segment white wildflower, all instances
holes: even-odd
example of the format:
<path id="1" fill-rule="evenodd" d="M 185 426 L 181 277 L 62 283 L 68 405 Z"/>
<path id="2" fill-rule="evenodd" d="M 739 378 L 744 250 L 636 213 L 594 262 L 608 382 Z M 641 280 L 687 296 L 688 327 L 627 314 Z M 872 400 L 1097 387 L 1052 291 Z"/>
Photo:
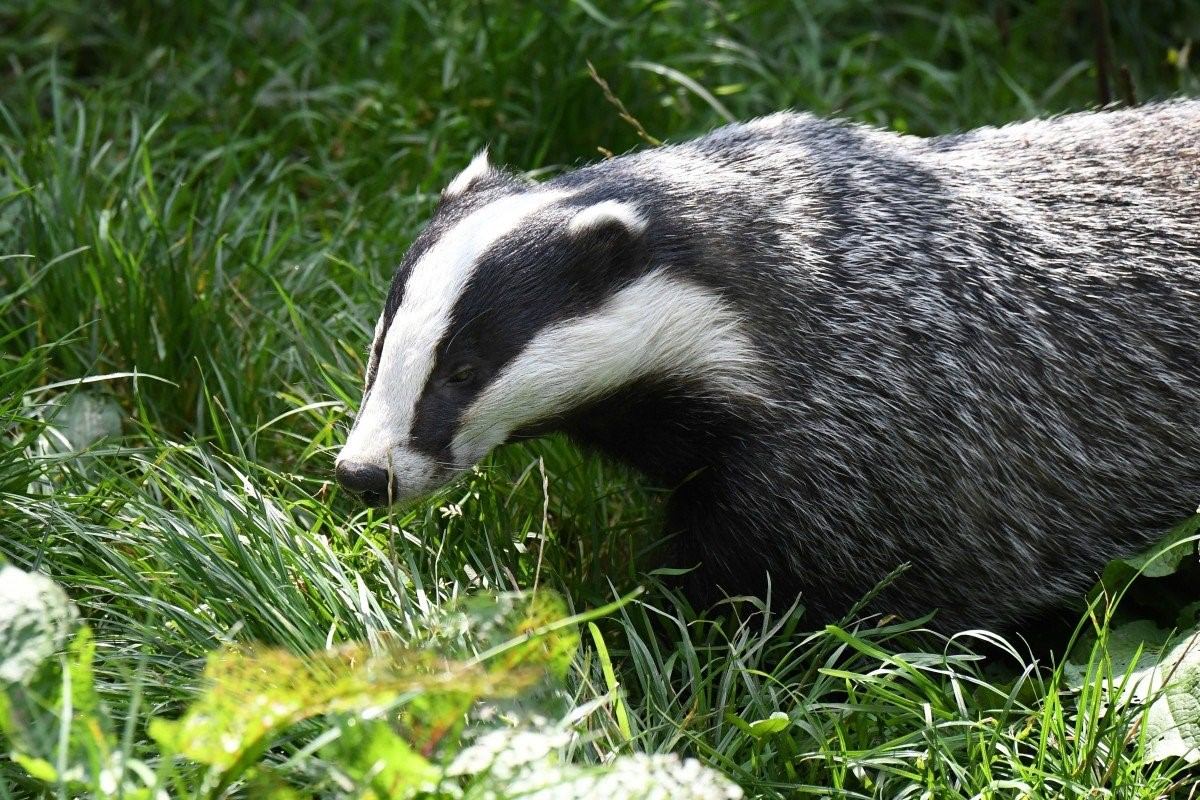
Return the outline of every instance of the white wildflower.
<path id="1" fill-rule="evenodd" d="M 60 587 L 44 575 L 34 572 L 26 572 L 11 566 L 5 566 L 0 569 L 0 683 L 19 683 L 28 679 L 47 658 L 61 650 L 78 615 Z"/>
<path id="2" fill-rule="evenodd" d="M 487 732 L 459 754 L 446 771 L 447 776 L 466 777 L 479 776 L 469 796 L 482 798 L 519 797 L 523 800 L 587 800 L 592 797 L 607 800 L 739 800 L 743 795 L 742 789 L 719 772 L 703 765 L 695 759 L 683 759 L 673 754 L 658 755 L 636 754 L 618 757 L 608 765 L 584 767 L 561 763 L 557 752 L 571 742 L 572 734 L 564 729 L 524 727 Z"/>
<path id="3" fill-rule="evenodd" d="M 460 752 L 447 769 L 447 774 L 454 776 L 473 775 L 485 773 L 498 780 L 507 780 L 513 777 L 520 767 L 547 760 L 556 750 L 566 745 L 570 740 L 570 733 L 563 731 L 550 731 L 501 729 L 485 734 Z"/>
<path id="4" fill-rule="evenodd" d="M 602 797 L 606 800 L 739 800 L 743 795 L 742 789 L 718 771 L 708 768 L 695 759 L 681 759 L 675 754 L 648 755 L 635 754 L 619 757 L 608 766 L 587 768 L 552 765 L 535 770 L 527 769 L 505 787 L 507 793 L 528 800 L 583 800 Z"/>

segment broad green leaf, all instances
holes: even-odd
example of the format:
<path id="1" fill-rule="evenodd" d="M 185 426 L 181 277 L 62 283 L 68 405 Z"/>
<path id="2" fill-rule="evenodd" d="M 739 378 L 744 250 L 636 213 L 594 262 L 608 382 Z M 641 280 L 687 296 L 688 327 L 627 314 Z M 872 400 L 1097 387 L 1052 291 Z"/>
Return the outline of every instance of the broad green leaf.
<path id="1" fill-rule="evenodd" d="M 177 721 L 154 719 L 149 732 L 164 748 L 225 771 L 256 758 L 276 734 L 304 719 L 335 712 L 348 712 L 369 715 L 380 714 L 402 701 L 423 700 L 435 711 L 454 710 L 455 720 L 476 697 L 508 695 L 526 687 L 536 679 L 536 673 L 522 670 L 492 674 L 480 668 L 450 661 L 435 654 L 390 647 L 375 653 L 363 645 L 349 645 L 302 657 L 283 650 L 260 647 L 228 647 L 211 654 L 203 676 L 208 688 Z M 419 722 L 432 727 L 449 723 L 443 718 Z"/>
<path id="2" fill-rule="evenodd" d="M 12 566 L 0 567 L 0 684 L 26 683 L 50 656 L 61 650 L 77 615 L 62 589 L 48 578 L 38 573 L 29 573 Z"/>
<path id="3" fill-rule="evenodd" d="M 1161 577 L 1175 573 L 1187 556 L 1196 554 L 1196 541 L 1186 541 L 1200 531 L 1200 513 L 1176 527 L 1164 538 L 1163 542 L 1143 554 L 1121 560 L 1135 570 L 1141 570 L 1141 574 L 1146 577 Z"/>
<path id="4" fill-rule="evenodd" d="M 1077 692 L 1089 681 L 1101 676 L 1092 674 L 1103 666 L 1103 677 L 1120 680 L 1133 669 L 1139 669 L 1156 663 L 1169 637 L 1169 632 L 1146 620 L 1138 620 L 1114 627 L 1109 631 L 1104 652 L 1108 662 L 1098 665 L 1094 661 L 1088 662 L 1088 656 L 1096 652 L 1095 640 L 1090 638 L 1080 644 L 1071 657 L 1062 665 L 1066 688 Z"/>
<path id="5" fill-rule="evenodd" d="M 1153 761 L 1177 756 L 1193 763 L 1200 761 L 1200 630 L 1193 630 L 1175 640 L 1174 644 L 1156 664 L 1136 671 L 1129 679 L 1138 695 L 1152 697 L 1153 701 L 1146 718 L 1146 758 Z"/>
<path id="6" fill-rule="evenodd" d="M 723 719 L 733 725 L 740 731 L 748 736 L 758 739 L 766 738 L 786 729 L 790 723 L 790 719 L 784 711 L 773 712 L 768 718 L 748 722 L 736 714 L 727 713 Z"/>
<path id="7" fill-rule="evenodd" d="M 784 730 L 790 725 L 790 718 L 785 712 L 777 711 L 771 714 L 768 718 L 757 720 L 749 723 L 749 730 L 751 734 L 757 738 L 766 738 Z"/>
<path id="8" fill-rule="evenodd" d="M 495 666 L 505 670 L 525 666 L 544 667 L 557 678 L 565 677 L 579 645 L 579 632 L 574 626 L 542 631 L 569 615 L 566 606 L 561 596 L 543 589 L 530 595 L 523 606 L 518 605 L 512 618 L 514 623 L 512 638 L 528 637 L 524 643 L 505 652 L 498 658 Z"/>
<path id="9" fill-rule="evenodd" d="M 384 721 L 349 718 L 342 727 L 339 738 L 321 750 L 321 754 L 354 782 L 367 800 L 387 800 L 404 797 L 423 791 L 432 791 L 441 778 L 441 771 L 416 752 Z"/>
<path id="10" fill-rule="evenodd" d="M 1151 761 L 1180 756 L 1190 762 L 1200 761 L 1200 627 L 1169 639 L 1167 633 L 1149 621 L 1136 621 L 1112 628 L 1107 639 L 1107 662 L 1085 664 L 1069 661 L 1064 665 L 1064 677 L 1069 688 L 1078 691 L 1089 681 L 1102 680 L 1111 705 L 1149 704 L 1145 719 L 1146 746 L 1145 757 Z"/>
<path id="11" fill-rule="evenodd" d="M 204 674 L 207 690 L 176 720 L 153 719 L 149 733 L 165 748 L 233 776 L 248 769 L 281 732 L 304 719 L 334 713 L 345 713 L 367 719 L 387 719 L 396 726 L 391 738 L 405 744 L 412 759 L 399 750 L 389 755 L 379 743 L 386 738 L 380 729 L 363 745 L 375 764 L 387 769 L 392 780 L 402 773 L 428 780 L 422 755 L 456 739 L 470 708 L 479 698 L 507 698 L 536 684 L 545 673 L 564 674 L 577 647 L 579 637 L 572 626 L 557 626 L 565 618 L 565 606 L 559 596 L 546 593 L 472 597 L 435 617 L 421 650 L 387 644 L 375 652 L 362 645 L 349 645 L 307 656 L 264 647 L 228 647 L 211 654 Z M 480 651 L 494 655 L 480 659 Z"/>
<path id="12" fill-rule="evenodd" d="M 426 645 L 447 657 L 477 662 L 490 675 L 550 675 L 559 680 L 564 677 L 578 648 L 579 636 L 575 625 L 560 625 L 567 616 L 565 601 L 555 592 L 540 590 L 534 593 L 479 594 L 467 597 L 438 612 L 431 618 Z M 428 753 L 438 743 L 454 743 L 464 727 L 465 714 L 479 695 L 440 692 L 422 694 L 411 699 L 399 716 L 405 735 L 413 745 Z M 545 695 L 537 701 L 526 693 L 522 698 L 523 710 L 548 705 Z"/>
<path id="13" fill-rule="evenodd" d="M 458 601 L 433 617 L 429 645 L 443 653 L 479 665 L 490 674 L 501 675 L 517 672 L 531 672 L 539 676 L 549 675 L 553 680 L 539 682 L 535 691 L 523 693 L 518 705 L 508 704 L 507 713 L 521 719 L 531 714 L 553 717 L 563 712 L 564 695 L 556 690 L 569 669 L 579 644 L 578 618 L 568 617 L 566 604 L 558 594 L 544 590 L 531 593 L 504 593 L 497 595 L 474 595 Z M 446 696 L 424 696 L 414 700 L 410 708 L 419 711 L 425 720 L 440 718 L 448 722 L 440 729 L 417 725 L 405 732 L 410 741 L 426 753 L 438 741 L 452 747 L 463 727 L 467 706 L 450 708 Z M 407 708 L 401 719 L 408 725 L 411 718 Z M 501 709 L 505 704 L 492 704 Z"/>
<path id="14" fill-rule="evenodd" d="M 27 755 L 20 752 L 14 752 L 10 754 L 13 761 L 19 765 L 34 779 L 52 785 L 59 781 L 59 776 L 53 765 L 45 759 Z"/>
<path id="15" fill-rule="evenodd" d="M 496 656 L 486 659 L 487 669 L 504 671 L 521 666 L 544 668 L 559 679 L 566 674 L 579 644 L 579 633 L 573 625 L 555 628 L 554 624 L 566 618 L 569 612 L 561 596 L 551 591 L 540 590 L 532 593 L 504 593 L 497 595 L 476 595 L 463 599 L 436 615 L 430 622 L 430 642 L 447 656 L 465 659 L 481 653 L 494 652 Z"/>

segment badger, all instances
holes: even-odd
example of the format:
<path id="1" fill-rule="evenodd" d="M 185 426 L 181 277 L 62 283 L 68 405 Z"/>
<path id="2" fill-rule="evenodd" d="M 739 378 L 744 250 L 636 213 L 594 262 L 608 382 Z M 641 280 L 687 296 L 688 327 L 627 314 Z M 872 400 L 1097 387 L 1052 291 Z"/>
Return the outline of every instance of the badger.
<path id="1" fill-rule="evenodd" d="M 1144 550 L 1198 506 L 1200 480 L 1200 100 L 1174 100 L 1133 109 L 1096 111 L 924 139 L 801 113 L 782 113 L 718 129 L 698 139 L 604 160 L 538 184 L 490 163 L 485 150 L 455 177 L 396 272 L 369 350 L 364 397 L 334 471 L 340 484 L 372 505 L 414 498 L 444 485 L 504 442 L 554 432 L 633 467 L 671 493 L 664 516 L 690 589 L 700 597 L 750 593 L 803 604 L 814 621 L 837 618 L 902 564 L 908 569 L 874 598 L 871 609 L 912 618 L 937 610 L 936 627 L 1010 629 L 1082 593 L 1108 560 Z"/>

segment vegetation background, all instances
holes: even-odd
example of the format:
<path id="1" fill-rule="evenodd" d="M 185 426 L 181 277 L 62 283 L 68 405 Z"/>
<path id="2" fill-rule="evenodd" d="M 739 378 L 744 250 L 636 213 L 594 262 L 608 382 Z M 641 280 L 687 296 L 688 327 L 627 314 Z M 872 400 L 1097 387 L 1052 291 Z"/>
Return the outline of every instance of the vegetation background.
<path id="1" fill-rule="evenodd" d="M 706 616 L 671 594 L 651 571 L 659 491 L 620 469 L 584 458 L 560 440 L 505 448 L 467 480 L 419 507 L 389 514 L 360 510 L 330 482 L 332 458 L 358 400 L 366 347 L 392 271 L 450 178 L 485 144 L 497 160 L 540 177 L 659 140 L 682 140 L 727 122 L 792 107 L 926 136 L 1095 106 L 1105 96 L 1124 103 L 1200 93 L 1200 4 L 1194 0 L 792 0 L 490 3 L 485 0 L 289 3 L 141 0 L 8 0 L 0 6 L 0 445 L 0 553 L 12 564 L 46 573 L 66 589 L 95 634 L 95 682 L 122 735 L 121 752 L 173 777 L 170 795 L 247 793 L 246 783 L 204 783 L 205 770 L 157 754 L 145 719 L 175 716 L 198 693 L 204 654 L 229 642 L 258 642 L 307 653 L 339 642 L 418 639 L 436 608 L 470 592 L 553 587 L 575 611 L 600 607 L 642 585 L 649 590 L 595 625 L 562 685 L 581 734 L 557 758 L 598 764 L 621 752 L 685 753 L 726 774 L 753 796 L 1191 796 L 1197 788 L 1185 759 L 1148 759 L 1142 699 L 1099 713 L 1112 699 L 1096 671 L 1081 688 L 1058 672 L 1034 671 L 1017 649 L 996 674 L 969 654 L 979 639 L 950 643 L 912 632 L 920 620 L 807 632 L 802 609 L 764 620 L 747 600 Z M 262 755 L 301 796 L 357 796 L 311 760 L 292 758 L 315 733 L 306 728 Z M 13 762 L 0 760 L 0 797 L 67 793 L 64 784 L 38 783 Z M 1103 618 L 1081 663 L 1113 666 Z"/>

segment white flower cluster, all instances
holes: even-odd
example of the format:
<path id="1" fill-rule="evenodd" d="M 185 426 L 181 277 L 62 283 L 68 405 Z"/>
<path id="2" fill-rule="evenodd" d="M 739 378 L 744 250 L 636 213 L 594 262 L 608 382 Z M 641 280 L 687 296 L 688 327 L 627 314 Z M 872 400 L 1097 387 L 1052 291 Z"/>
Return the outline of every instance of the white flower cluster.
<path id="1" fill-rule="evenodd" d="M 47 577 L 35 572 L 26 572 L 11 566 L 3 566 L 0 570 L 0 684 L 23 682 L 35 673 L 41 663 L 62 648 L 78 614 L 61 588 Z"/>
<path id="2" fill-rule="evenodd" d="M 590 798 L 603 798 L 607 800 L 739 800 L 743 795 L 742 789 L 719 772 L 705 766 L 695 759 L 682 759 L 674 754 L 638 754 L 618 757 L 608 766 L 586 768 L 566 766 L 524 771 L 505 787 L 507 797 L 529 800 L 586 800 Z"/>
<path id="3" fill-rule="evenodd" d="M 460 752 L 447 769 L 447 774 L 453 776 L 475 775 L 485 773 L 498 780 L 509 780 L 523 767 L 548 760 L 558 749 L 569 744 L 571 736 L 567 731 L 508 729 L 498 729 L 485 734 Z"/>
<path id="4" fill-rule="evenodd" d="M 447 770 L 447 775 L 459 777 L 477 776 L 477 781 L 468 789 L 467 796 L 479 800 L 497 800 L 501 798 L 520 798 L 524 800 L 587 800 L 592 797 L 607 800 L 739 800 L 743 795 L 742 789 L 720 773 L 705 766 L 695 759 L 682 759 L 674 754 L 653 755 L 639 754 L 620 756 L 607 765 L 584 767 L 558 763 L 557 751 L 571 741 L 571 733 L 560 730 L 503 729 L 487 733 L 460 753 Z"/>

